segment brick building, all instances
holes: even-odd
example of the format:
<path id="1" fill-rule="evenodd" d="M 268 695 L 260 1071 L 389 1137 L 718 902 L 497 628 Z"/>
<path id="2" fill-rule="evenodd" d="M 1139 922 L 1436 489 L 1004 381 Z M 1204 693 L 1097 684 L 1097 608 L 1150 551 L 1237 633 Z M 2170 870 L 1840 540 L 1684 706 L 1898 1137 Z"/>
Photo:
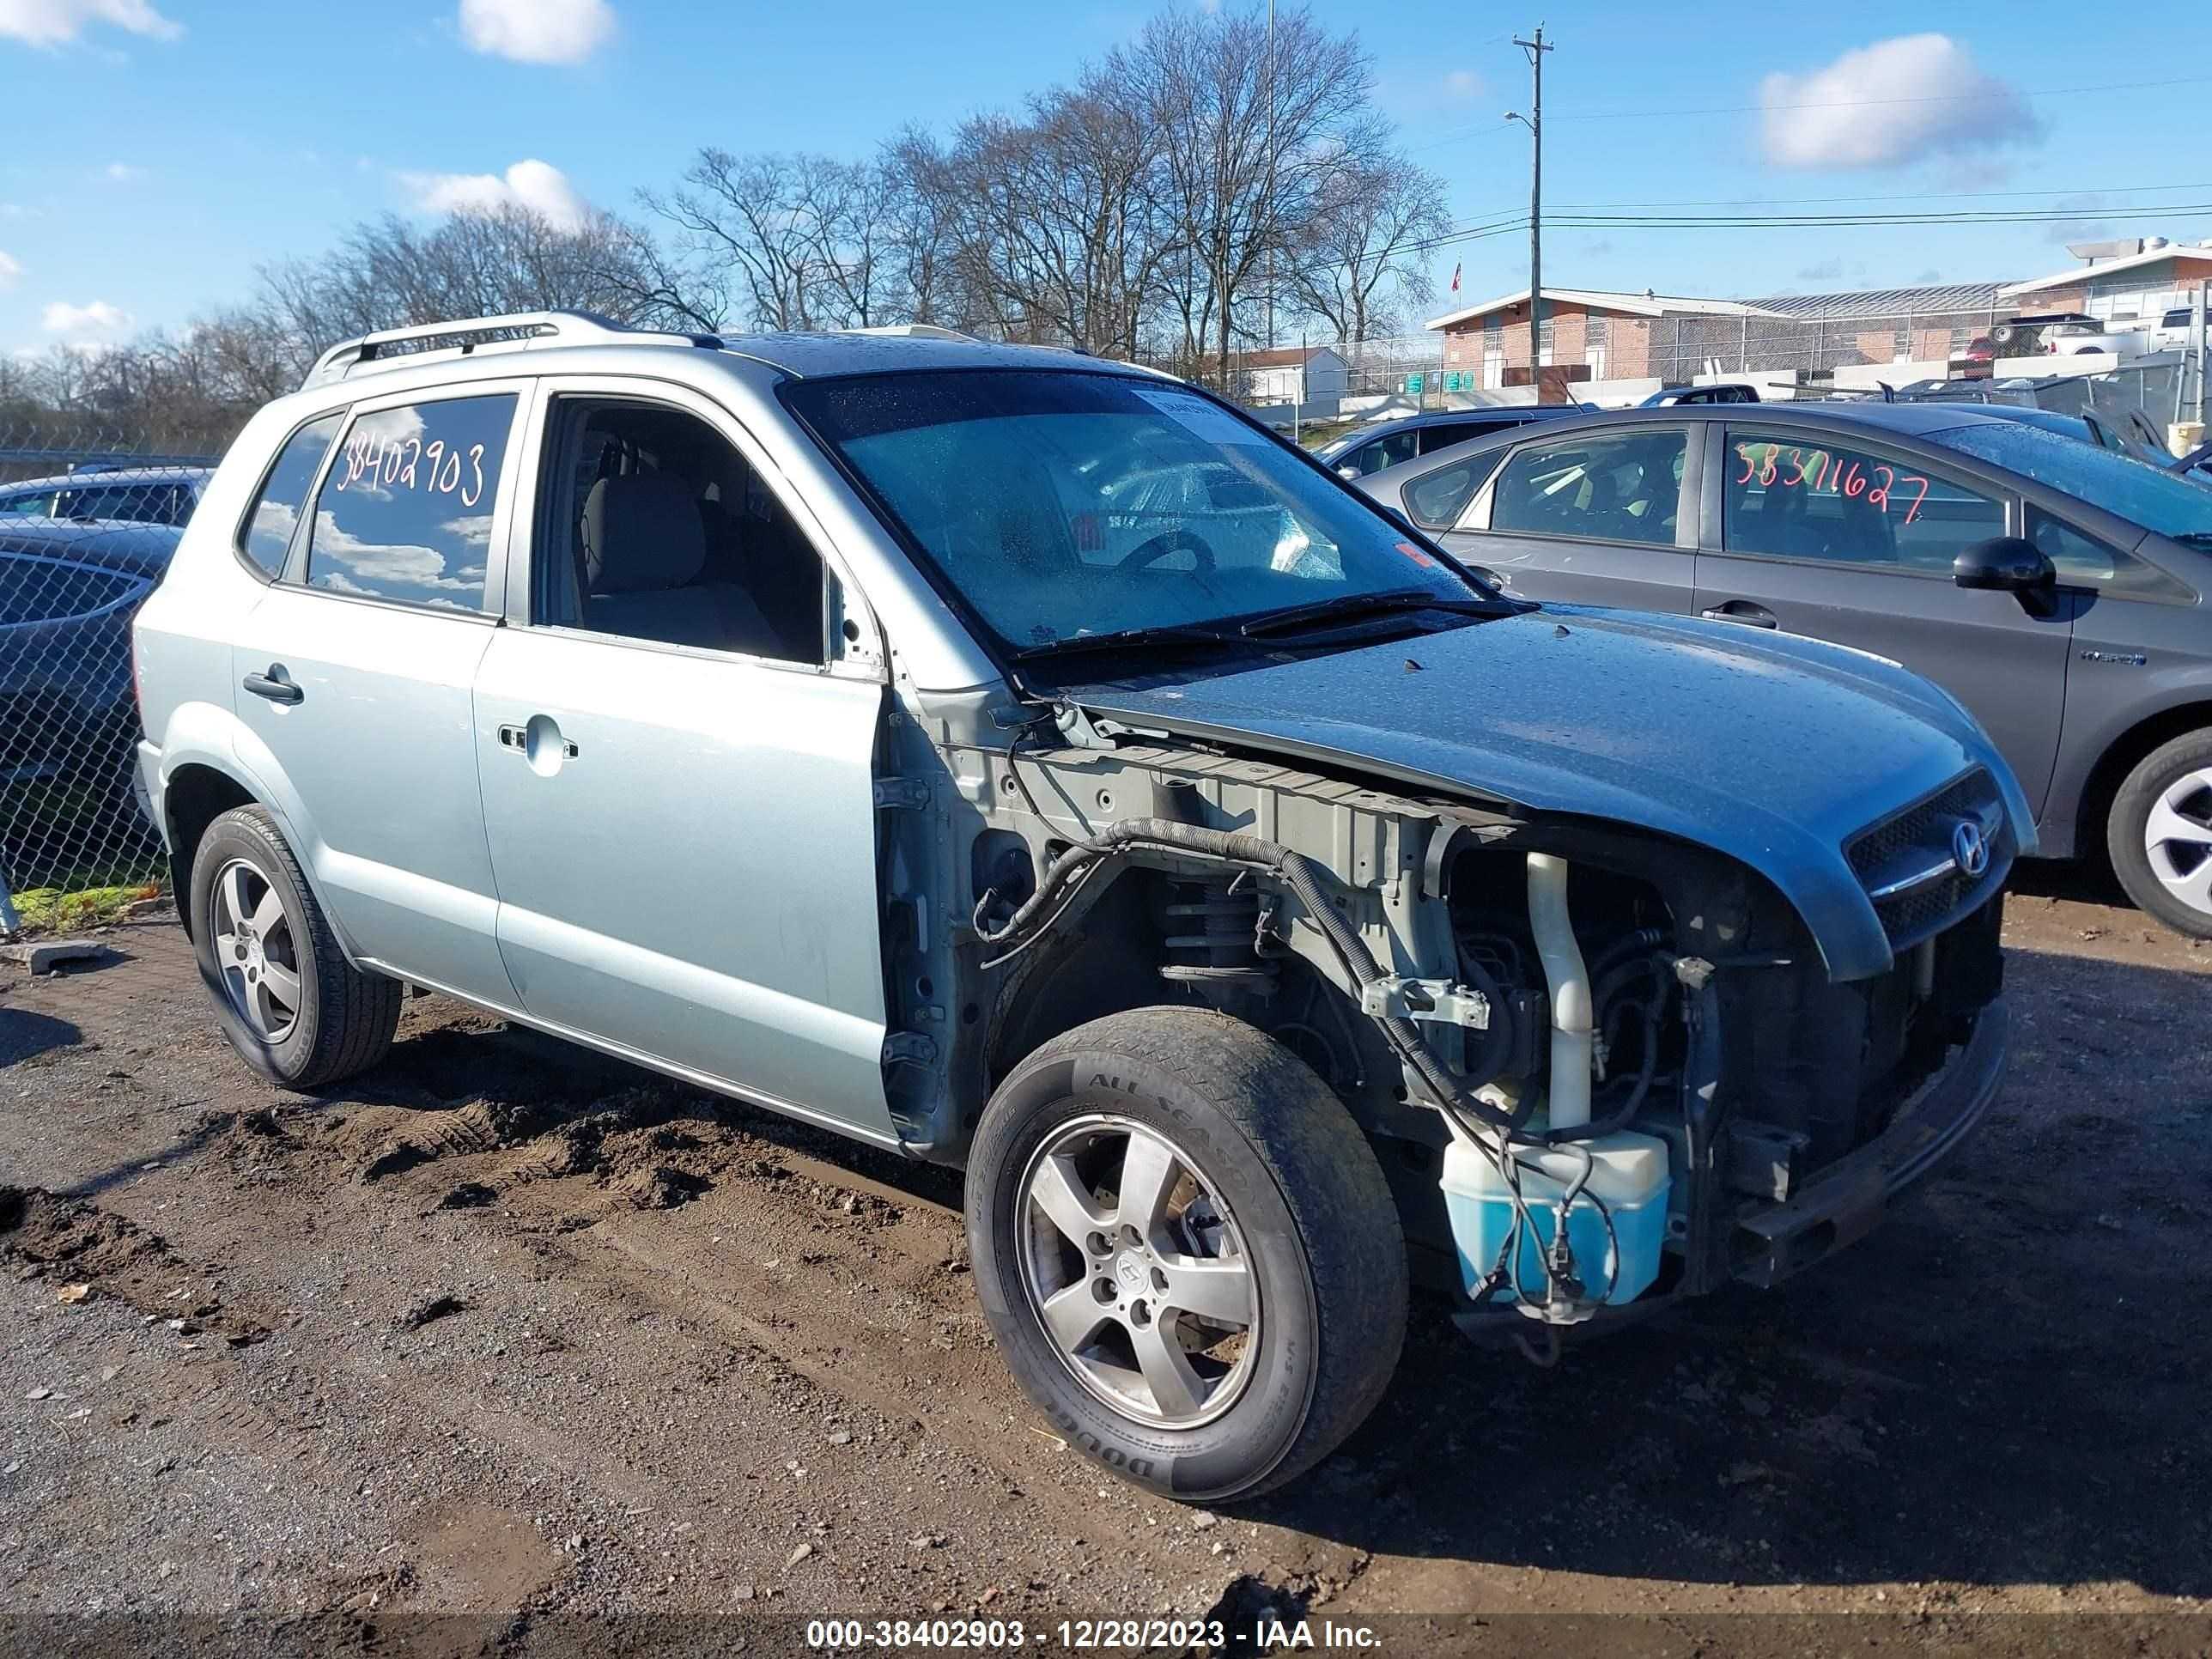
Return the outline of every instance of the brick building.
<path id="1" fill-rule="evenodd" d="M 1747 302 L 1611 291 L 1554 289 L 1544 290 L 1546 311 L 1540 343 L 1540 364 L 1563 369 L 1565 380 L 1633 380 L 1671 375 L 1670 343 L 1682 337 L 1686 320 L 1697 319 L 1701 328 L 1718 320 L 1771 319 L 1776 315 Z M 1528 383 L 1529 339 L 1528 290 L 1523 289 L 1429 320 L 1427 328 L 1443 332 L 1446 372 L 1474 370 L 1475 386 L 1485 390 Z"/>
<path id="2" fill-rule="evenodd" d="M 2155 323 L 2166 310 L 2188 306 L 2198 283 L 2212 279 L 2212 241 L 2184 246 L 2155 237 L 2112 242 L 2069 244 L 2069 251 L 2085 262 L 2081 265 L 2045 276 L 2006 286 L 2001 292 L 2008 313 L 2075 311 L 2117 324 Z"/>

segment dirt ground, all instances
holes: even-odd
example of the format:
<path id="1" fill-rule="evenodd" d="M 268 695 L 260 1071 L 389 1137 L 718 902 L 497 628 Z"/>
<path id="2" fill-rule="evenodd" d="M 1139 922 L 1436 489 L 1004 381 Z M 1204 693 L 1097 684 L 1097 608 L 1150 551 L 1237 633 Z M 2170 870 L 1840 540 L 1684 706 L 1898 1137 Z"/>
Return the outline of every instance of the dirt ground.
<path id="1" fill-rule="evenodd" d="M 1776 1291 L 1729 1293 L 1574 1352 L 1552 1371 L 1468 1346 L 1440 1300 L 1419 1302 L 1398 1383 L 1368 1427 L 1290 1496 L 1227 1513 L 1192 1512 L 1114 1483 L 1054 1438 L 1003 1374 L 969 1286 L 953 1178 L 603 1062 L 433 998 L 412 1001 L 388 1063 L 329 1097 L 289 1096 L 252 1078 L 218 1037 L 180 932 L 162 920 L 113 929 L 103 963 L 64 977 L 0 977 L 0 1638 L 9 1647 L 391 1652 L 805 1651 L 809 1620 L 978 1617 L 1024 1623 L 1025 1641 L 1081 1645 L 1061 1619 L 1223 1618 L 1244 1652 L 1268 1619 L 1362 1632 L 1384 1653 L 2212 1652 L 2212 955 L 2051 877 L 2013 902 L 2007 934 L 2016 1042 L 2010 1084 L 1974 1146 L 1868 1240 Z"/>

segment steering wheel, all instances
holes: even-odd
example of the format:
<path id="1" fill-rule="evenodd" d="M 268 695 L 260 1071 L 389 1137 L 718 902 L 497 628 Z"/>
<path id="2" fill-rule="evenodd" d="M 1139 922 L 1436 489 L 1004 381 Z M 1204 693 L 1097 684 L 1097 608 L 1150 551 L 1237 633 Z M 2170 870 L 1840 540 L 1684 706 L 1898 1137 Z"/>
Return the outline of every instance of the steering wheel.
<path id="1" fill-rule="evenodd" d="M 1213 551 L 1206 542 L 1188 530 L 1176 529 L 1154 536 L 1125 556 L 1116 567 L 1118 571 L 1128 571 L 1147 567 L 1174 552 L 1188 550 L 1199 572 L 1211 574 L 1217 568 Z"/>

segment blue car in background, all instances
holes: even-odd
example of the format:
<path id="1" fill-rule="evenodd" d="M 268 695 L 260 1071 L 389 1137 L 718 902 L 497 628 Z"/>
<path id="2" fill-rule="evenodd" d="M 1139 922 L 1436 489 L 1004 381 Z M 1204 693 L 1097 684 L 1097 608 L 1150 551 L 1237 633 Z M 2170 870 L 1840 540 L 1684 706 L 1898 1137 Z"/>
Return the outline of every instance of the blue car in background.
<path id="1" fill-rule="evenodd" d="M 0 520 L 0 870 L 19 891 L 53 879 L 88 841 L 122 862 L 158 848 L 158 839 L 131 803 L 131 756 L 139 726 L 133 692 L 131 626 L 137 608 L 164 575 L 182 533 L 176 526 L 139 523 Z M 88 820 L 100 827 L 96 837 L 83 834 Z"/>
<path id="2" fill-rule="evenodd" d="M 214 469 L 200 465 L 118 466 L 94 465 L 79 467 L 68 473 L 0 485 L 0 528 L 11 527 L 17 520 L 126 523 L 178 526 L 187 523 Z"/>
<path id="3" fill-rule="evenodd" d="M 1492 436 L 1532 422 L 1583 412 L 1576 405 L 1515 405 L 1425 413 L 1376 423 L 1342 435 L 1317 449 L 1316 457 L 1347 480 L 1353 480 L 1461 442 Z"/>

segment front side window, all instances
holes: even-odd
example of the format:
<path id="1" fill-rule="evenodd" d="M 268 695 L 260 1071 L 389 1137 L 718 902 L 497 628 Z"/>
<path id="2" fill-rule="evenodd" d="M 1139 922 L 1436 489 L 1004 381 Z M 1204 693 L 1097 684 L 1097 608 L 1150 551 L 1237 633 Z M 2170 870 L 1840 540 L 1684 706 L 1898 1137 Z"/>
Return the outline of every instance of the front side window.
<path id="1" fill-rule="evenodd" d="M 1411 594 L 1465 605 L 1484 599 L 1380 511 L 1219 404 L 1176 384 L 1097 372 L 1023 369 L 950 371 L 826 378 L 788 383 L 780 393 L 799 420 L 860 482 L 923 560 L 962 597 L 995 641 L 1016 653 L 1141 629 L 1201 629 L 1318 603 Z"/>
<path id="2" fill-rule="evenodd" d="M 2152 598 L 2188 601 L 2192 596 L 2186 586 L 2171 575 L 2144 561 L 2090 536 L 2041 509 L 2031 507 L 2027 514 L 2027 538 L 2050 559 L 2063 585 L 2093 587 L 2117 598 Z"/>
<path id="3" fill-rule="evenodd" d="M 477 611 L 483 605 L 493 517 L 516 400 L 511 392 L 422 403 L 364 413 L 350 427 L 318 494 L 307 555 L 307 581 L 314 588 L 439 609 Z"/>
<path id="4" fill-rule="evenodd" d="M 1680 493 L 1686 449 L 1686 434 L 1678 428 L 1617 434 L 1570 435 L 1517 448 L 1498 478 L 1490 517 L 1492 531 L 1672 545 L 1675 543 Z"/>
<path id="5" fill-rule="evenodd" d="M 306 500 L 344 416 L 336 412 L 306 424 L 291 435 L 280 453 L 247 516 L 239 540 L 240 550 L 258 570 L 273 579 L 282 572 Z"/>
<path id="6" fill-rule="evenodd" d="M 0 496 L 0 514 L 35 519 L 45 519 L 52 516 L 55 492 L 50 488 Z"/>
<path id="7" fill-rule="evenodd" d="M 1992 463 L 2100 507 L 2170 538 L 2198 546 L 2212 544 L 2212 491 L 2148 463 L 2013 422 L 1991 421 L 1927 434 L 1934 442 Z"/>
<path id="8" fill-rule="evenodd" d="M 823 658 L 826 567 L 790 514 L 736 447 L 706 422 L 685 411 L 655 404 L 562 397 L 554 403 L 548 444 L 551 455 L 537 513 L 532 621 L 630 640 L 729 652 L 775 660 L 819 665 Z"/>
<path id="9" fill-rule="evenodd" d="M 1998 498 L 1929 473 L 1914 464 L 1808 435 L 1797 440 L 1731 434 L 1723 483 L 1724 543 L 1729 552 L 1948 573 L 1958 553 L 1967 545 L 2007 533 L 2006 504 Z"/>

